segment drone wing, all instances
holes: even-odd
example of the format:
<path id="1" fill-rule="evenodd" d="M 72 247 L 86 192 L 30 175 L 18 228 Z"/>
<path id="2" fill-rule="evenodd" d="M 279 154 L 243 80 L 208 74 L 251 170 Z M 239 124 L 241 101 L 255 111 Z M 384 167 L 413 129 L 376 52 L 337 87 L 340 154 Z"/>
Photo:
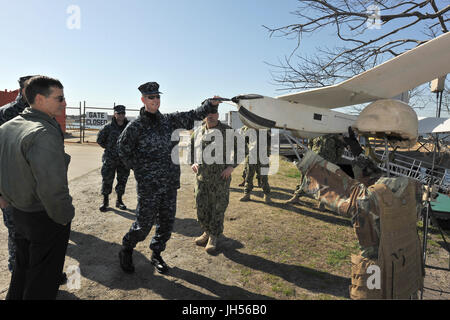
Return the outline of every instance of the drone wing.
<path id="1" fill-rule="evenodd" d="M 380 99 L 389 99 L 399 95 L 404 92 L 434 79 L 445 75 L 450 72 L 450 32 L 449 32 L 427 42 L 371 69 L 336 85 L 289 94 L 284 95 L 277 97 L 279 99 L 311 106 L 330 109 L 374 101 Z"/>

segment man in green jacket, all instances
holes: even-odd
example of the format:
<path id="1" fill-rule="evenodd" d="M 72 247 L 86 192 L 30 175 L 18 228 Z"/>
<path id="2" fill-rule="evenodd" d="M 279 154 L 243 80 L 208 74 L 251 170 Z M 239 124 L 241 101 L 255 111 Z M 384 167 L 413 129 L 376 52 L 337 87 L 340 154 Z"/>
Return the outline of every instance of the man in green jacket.
<path id="1" fill-rule="evenodd" d="M 25 94 L 30 105 L 22 114 L 0 127 L 0 191 L 2 199 L 1 203 L 3 207 L 7 202 L 13 209 L 12 215 L 15 228 L 16 260 L 8 293 L 6 298 L 15 300 L 26 299 L 55 299 L 57 294 L 70 232 L 70 225 L 74 215 L 74 209 L 68 187 L 67 172 L 70 156 L 64 152 L 64 139 L 62 131 L 54 117 L 62 114 L 66 105 L 62 85 L 58 80 L 42 76 L 37 76 L 30 79 L 26 85 Z"/>

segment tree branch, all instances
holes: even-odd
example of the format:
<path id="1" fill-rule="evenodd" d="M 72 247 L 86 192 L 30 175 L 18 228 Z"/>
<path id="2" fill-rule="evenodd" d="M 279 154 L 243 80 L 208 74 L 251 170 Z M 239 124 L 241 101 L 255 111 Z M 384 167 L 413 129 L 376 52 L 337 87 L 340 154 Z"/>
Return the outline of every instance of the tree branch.
<path id="1" fill-rule="evenodd" d="M 445 24 L 445 22 L 442 15 L 439 15 L 438 18 L 440 24 L 442 29 L 443 34 L 444 33 L 448 32 L 448 30 Z M 431 0 L 430 3 L 432 7 L 436 13 L 436 14 L 440 12 L 436 5 L 434 0 Z M 446 8 L 450 8 L 450 4 L 449 6 Z"/>
<path id="2" fill-rule="evenodd" d="M 440 9 L 434 0 L 412 1 L 390 0 L 379 0 L 374 2 L 380 9 L 381 30 L 370 32 L 367 23 L 373 19 L 374 12 L 368 12 L 367 6 L 372 3 L 367 0 L 299 0 L 299 5 L 294 14 L 299 18 L 298 23 L 275 28 L 263 27 L 268 30 L 270 37 L 279 35 L 287 37 L 295 36 L 297 44 L 295 49 L 276 64 L 267 64 L 273 69 L 272 76 L 274 81 L 282 86 L 276 90 L 286 91 L 321 87 L 337 83 L 369 69 L 387 60 L 424 43 L 442 33 L 448 32 L 448 19 L 447 15 L 450 10 L 450 4 Z M 335 47 L 331 49 L 319 46 L 314 55 L 309 56 L 298 54 L 305 40 L 304 35 L 322 31 L 329 31 L 330 27 L 335 28 L 337 42 Z M 415 38 L 406 35 L 405 30 L 421 31 L 427 35 Z M 415 90 L 415 99 L 424 94 L 427 90 Z"/>

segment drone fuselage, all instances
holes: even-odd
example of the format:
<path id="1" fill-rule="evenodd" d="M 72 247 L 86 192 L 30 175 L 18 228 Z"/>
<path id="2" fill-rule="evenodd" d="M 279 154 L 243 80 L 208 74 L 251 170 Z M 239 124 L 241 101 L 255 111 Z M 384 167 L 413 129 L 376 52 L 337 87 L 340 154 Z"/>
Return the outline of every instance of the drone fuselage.
<path id="1" fill-rule="evenodd" d="M 258 98 L 245 99 L 244 95 L 238 99 L 238 111 L 242 122 L 249 127 L 257 129 L 269 129 L 276 128 L 289 130 L 294 135 L 301 138 L 312 138 L 326 134 L 336 134 L 348 132 L 348 127 L 355 123 L 357 116 L 347 114 L 327 109 L 300 104 L 265 96 Z"/>

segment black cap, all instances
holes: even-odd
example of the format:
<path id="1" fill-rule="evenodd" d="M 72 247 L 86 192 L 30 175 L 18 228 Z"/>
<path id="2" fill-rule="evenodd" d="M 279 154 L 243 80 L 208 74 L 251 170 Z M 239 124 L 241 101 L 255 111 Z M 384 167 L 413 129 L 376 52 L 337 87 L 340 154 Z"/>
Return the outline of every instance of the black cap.
<path id="1" fill-rule="evenodd" d="M 144 95 L 153 94 L 159 94 L 163 92 L 159 92 L 159 84 L 156 82 L 148 82 L 138 87 L 139 91 Z"/>
<path id="2" fill-rule="evenodd" d="M 25 82 L 29 79 L 35 76 L 36 75 L 30 75 L 28 76 L 24 76 L 19 78 L 18 83 L 19 81 L 20 88 L 24 88 Z"/>
<path id="3" fill-rule="evenodd" d="M 114 112 L 119 113 L 124 113 L 126 108 L 124 105 L 117 105 L 115 106 L 114 107 Z"/>

